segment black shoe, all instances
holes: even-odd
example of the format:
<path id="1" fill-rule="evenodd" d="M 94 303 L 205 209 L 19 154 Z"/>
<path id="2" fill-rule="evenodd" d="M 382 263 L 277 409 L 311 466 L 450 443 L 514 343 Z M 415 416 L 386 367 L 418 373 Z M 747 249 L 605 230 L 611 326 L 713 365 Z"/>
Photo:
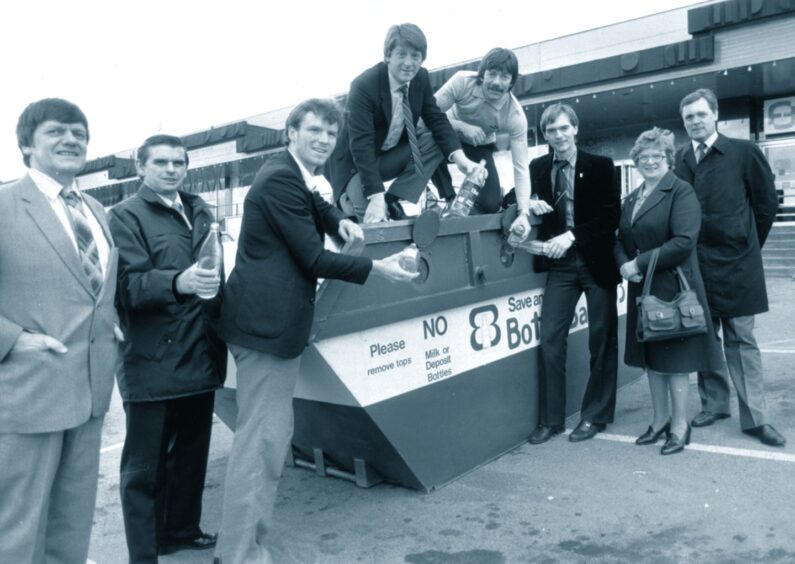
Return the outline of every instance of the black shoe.
<path id="1" fill-rule="evenodd" d="M 675 433 L 669 432 L 666 441 L 661 449 L 661 455 L 668 455 L 680 452 L 684 449 L 685 445 L 690 444 L 691 427 L 689 424 L 683 437 L 679 438 Z"/>
<path id="2" fill-rule="evenodd" d="M 779 447 L 783 447 L 786 443 L 786 439 L 769 424 L 765 424 L 760 426 L 745 430 L 743 432 L 756 438 L 764 444 Z"/>
<path id="3" fill-rule="evenodd" d="M 655 444 L 664 433 L 668 433 L 670 430 L 670 419 L 665 425 L 655 432 L 652 426 L 650 425 L 645 433 L 636 439 L 635 444 L 638 445 L 646 445 Z"/>
<path id="4" fill-rule="evenodd" d="M 565 429 L 564 425 L 550 427 L 550 426 L 539 425 L 531 434 L 529 438 L 529 444 L 541 444 L 548 441 L 556 435 L 562 433 Z"/>
<path id="5" fill-rule="evenodd" d="M 606 428 L 605 424 L 589 422 L 591 421 L 582 420 L 569 436 L 569 441 L 574 442 L 578 442 L 587 440 L 593 438 L 598 432 L 602 431 Z"/>
<path id="6" fill-rule="evenodd" d="M 397 201 L 388 201 L 387 204 L 387 215 L 389 219 L 394 220 L 402 220 L 407 219 L 407 215 L 401 204 Z"/>
<path id="7" fill-rule="evenodd" d="M 222 564 L 222 562 L 221 558 L 217 557 L 215 557 L 213 561 L 213 564 Z"/>
<path id="8" fill-rule="evenodd" d="M 158 555 L 168 555 L 183 550 L 202 550 L 211 548 L 215 546 L 217 542 L 217 534 L 211 534 L 203 533 L 198 537 L 191 540 L 173 540 L 167 541 L 158 548 Z"/>
<path id="9" fill-rule="evenodd" d="M 704 427 L 709 426 L 716 422 L 717 420 L 729 418 L 731 414 L 723 413 L 714 413 L 710 411 L 703 410 L 692 419 L 691 423 L 692 427 Z"/>

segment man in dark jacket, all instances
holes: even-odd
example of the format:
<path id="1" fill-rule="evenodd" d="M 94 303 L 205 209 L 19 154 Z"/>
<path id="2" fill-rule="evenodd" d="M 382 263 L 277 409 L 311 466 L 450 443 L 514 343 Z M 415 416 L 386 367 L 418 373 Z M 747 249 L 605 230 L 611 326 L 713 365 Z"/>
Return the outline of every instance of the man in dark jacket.
<path id="1" fill-rule="evenodd" d="M 754 315 L 768 311 L 768 306 L 761 249 L 772 226 L 778 205 L 773 174 L 762 152 L 753 142 L 725 137 L 717 133 L 718 105 L 714 92 L 700 89 L 684 97 L 680 104 L 680 113 L 692 142 L 677 153 L 675 173 L 694 187 L 702 208 L 702 225 L 698 243 L 698 256 L 715 330 L 722 328 L 726 363 L 737 392 L 741 426 L 744 432 L 771 446 L 784 446 L 785 440 L 766 420 L 761 355 L 753 334 Z M 694 427 L 707 426 L 730 416 L 728 375 L 724 369 L 699 373 L 699 389 L 703 410 L 691 421 Z"/>
<path id="2" fill-rule="evenodd" d="M 345 212 L 367 222 L 377 222 L 406 217 L 397 200 L 401 199 L 417 202 L 435 169 L 446 158 L 457 165 L 466 174 L 478 166 L 466 157 L 446 115 L 438 108 L 431 86 L 428 71 L 420 66 L 427 56 L 427 41 L 419 27 L 412 23 L 391 26 L 387 34 L 384 45 L 384 61 L 363 72 L 351 84 L 346 107 L 347 119 L 340 132 L 340 140 L 329 163 L 328 175 L 334 191 L 334 196 Z M 421 117 L 427 127 L 426 133 L 418 137 L 417 124 Z M 395 179 L 387 192 L 383 182 Z M 455 194 L 441 194 L 449 198 Z"/>
<path id="3" fill-rule="evenodd" d="M 157 563 L 157 557 L 183 548 L 200 549 L 213 547 L 217 536 L 203 533 L 199 526 L 212 421 L 214 390 L 221 385 L 225 371 L 226 349 L 211 327 L 207 309 L 214 305 L 196 297 L 220 289 L 221 272 L 199 268 L 196 255 L 214 219 L 210 210 L 200 197 L 179 190 L 187 175 L 188 158 L 184 143 L 176 136 L 158 135 L 148 138 L 138 151 L 136 165 L 143 182 L 137 194 L 111 209 L 109 224 L 120 251 L 117 301 L 125 333 L 124 370 L 117 376 L 127 419 L 127 433 L 121 460 L 121 496 L 130 563 Z"/>
<path id="4" fill-rule="evenodd" d="M 278 484 L 293 431 L 292 397 L 302 353 L 307 344 L 314 315 L 315 292 L 318 278 L 336 279 L 363 284 L 372 272 L 393 281 L 409 281 L 418 276 L 401 269 L 401 252 L 379 260 L 335 253 L 324 249 L 324 234 L 337 234 L 347 242 L 362 241 L 364 231 L 314 191 L 315 176 L 333 150 L 342 115 L 331 100 L 310 99 L 294 108 L 285 122 L 288 145 L 285 152 L 268 160 L 258 173 L 246 197 L 235 265 L 223 294 L 222 333 L 235 359 L 237 371 L 237 414 L 234 444 L 227 466 L 221 532 L 215 557 L 224 564 L 269 563 L 268 537 Z"/>
<path id="5" fill-rule="evenodd" d="M 543 302 L 541 325 L 540 422 L 529 438 L 531 444 L 542 444 L 565 429 L 567 339 L 578 299 L 584 292 L 588 310 L 590 364 L 591 372 L 582 402 L 580 423 L 568 437 L 573 442 L 588 440 L 613 421 L 616 399 L 618 356 L 616 290 L 620 277 L 612 253 L 620 214 L 618 186 L 614 179 L 614 165 L 610 158 L 594 155 L 578 149 L 575 141 L 578 130 L 578 117 L 570 106 L 558 103 L 548 107 L 541 116 L 540 127 L 552 150 L 550 154 L 534 159 L 530 166 L 532 192 L 539 198 L 530 202 L 532 212 L 543 215 L 538 238 L 547 241 L 547 257 L 537 257 L 537 266 L 549 272 Z"/>

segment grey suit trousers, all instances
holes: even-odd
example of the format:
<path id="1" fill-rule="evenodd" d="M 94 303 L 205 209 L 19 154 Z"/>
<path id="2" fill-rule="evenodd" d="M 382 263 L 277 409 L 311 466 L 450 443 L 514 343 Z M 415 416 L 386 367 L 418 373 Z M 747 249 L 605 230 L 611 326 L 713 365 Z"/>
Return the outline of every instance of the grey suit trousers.
<path id="1" fill-rule="evenodd" d="M 713 318 L 716 336 L 721 327 L 723 335 L 723 347 L 727 365 L 718 371 L 698 372 L 698 385 L 703 409 L 714 413 L 725 414 L 730 413 L 730 400 L 729 375 L 737 391 L 741 429 L 746 430 L 765 424 L 766 403 L 765 398 L 761 355 L 753 333 L 754 325 L 754 315 L 729 318 Z"/>
<path id="2" fill-rule="evenodd" d="M 215 555 L 225 564 L 270 564 L 272 560 L 267 546 L 278 485 L 291 441 L 293 429 L 293 393 L 300 366 L 300 357 L 287 359 L 232 344 L 228 347 L 234 357 L 237 370 L 237 394 L 238 413 L 232 450 L 227 464 L 221 529 Z"/>
<path id="3" fill-rule="evenodd" d="M 104 415 L 90 419 L 78 427 L 58 432 L 27 434 L 0 434 L 0 562 L 19 564 L 66 564 L 85 563 L 87 559 L 96 498 L 102 425 Z"/>

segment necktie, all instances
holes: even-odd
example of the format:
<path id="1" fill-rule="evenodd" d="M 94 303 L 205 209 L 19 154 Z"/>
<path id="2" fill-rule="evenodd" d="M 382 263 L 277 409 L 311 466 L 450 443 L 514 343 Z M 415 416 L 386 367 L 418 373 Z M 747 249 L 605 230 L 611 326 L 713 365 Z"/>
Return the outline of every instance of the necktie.
<path id="1" fill-rule="evenodd" d="M 423 174 L 422 160 L 411 110 L 408 97 L 408 85 L 404 85 L 399 89 L 402 95 L 403 119 L 407 133 L 410 148 L 415 171 L 419 175 Z"/>
<path id="2" fill-rule="evenodd" d="M 174 200 L 172 204 L 172 208 L 176 210 L 180 215 L 186 224 L 189 229 L 193 229 L 186 215 L 184 207 L 179 201 Z"/>
<path id="3" fill-rule="evenodd" d="M 75 190 L 70 188 L 65 188 L 61 193 L 70 217 L 71 223 L 77 243 L 79 256 L 85 273 L 92 289 L 97 296 L 103 284 L 103 278 L 97 246 L 89 224 L 83 210 L 81 199 Z"/>
<path id="4" fill-rule="evenodd" d="M 555 197 L 554 205 L 556 220 L 556 235 L 566 232 L 568 228 L 567 225 L 568 185 L 568 178 L 565 171 L 566 167 L 569 166 L 569 162 L 565 160 L 556 160 L 555 165 L 557 169 L 555 179 L 555 189 L 554 193 Z"/>
<path id="5" fill-rule="evenodd" d="M 701 161 L 705 156 L 707 152 L 707 147 L 704 143 L 700 143 L 697 148 L 695 154 L 695 156 L 697 164 L 701 162 Z"/>

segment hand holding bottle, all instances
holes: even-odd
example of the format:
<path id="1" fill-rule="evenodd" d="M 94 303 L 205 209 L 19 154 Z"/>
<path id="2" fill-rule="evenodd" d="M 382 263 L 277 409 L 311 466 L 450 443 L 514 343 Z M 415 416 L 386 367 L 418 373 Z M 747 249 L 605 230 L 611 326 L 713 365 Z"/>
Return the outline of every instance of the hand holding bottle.
<path id="1" fill-rule="evenodd" d="M 220 272 L 215 268 L 207 269 L 202 267 L 199 262 L 197 262 L 177 276 L 176 283 L 176 289 L 180 294 L 191 295 L 196 295 L 204 299 L 210 299 L 216 295 L 220 286 Z"/>

